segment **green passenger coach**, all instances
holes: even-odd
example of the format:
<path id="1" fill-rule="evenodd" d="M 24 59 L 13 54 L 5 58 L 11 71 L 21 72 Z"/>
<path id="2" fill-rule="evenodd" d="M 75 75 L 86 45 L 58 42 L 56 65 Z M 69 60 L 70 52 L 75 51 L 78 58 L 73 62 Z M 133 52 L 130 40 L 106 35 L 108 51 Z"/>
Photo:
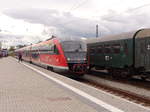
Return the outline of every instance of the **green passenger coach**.
<path id="1" fill-rule="evenodd" d="M 97 69 L 107 69 L 113 75 L 118 75 L 125 76 L 138 75 L 142 76 L 142 78 L 146 78 L 149 77 L 150 63 L 150 29 L 143 29 L 136 31 L 132 32 L 124 33 L 118 35 L 114 35 L 96 38 L 89 39 L 87 40 L 88 50 L 88 54 L 89 68 L 95 67 Z"/>

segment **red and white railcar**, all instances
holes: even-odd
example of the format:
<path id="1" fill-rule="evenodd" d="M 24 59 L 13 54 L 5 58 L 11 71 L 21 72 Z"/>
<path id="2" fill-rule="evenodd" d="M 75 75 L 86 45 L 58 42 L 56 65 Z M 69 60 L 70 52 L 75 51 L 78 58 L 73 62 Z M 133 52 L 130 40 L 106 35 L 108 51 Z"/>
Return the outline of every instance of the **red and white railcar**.
<path id="1" fill-rule="evenodd" d="M 79 40 L 65 40 L 59 39 L 53 36 L 52 37 L 52 38 L 48 40 L 42 42 L 29 46 L 16 50 L 16 54 L 21 53 L 22 55 L 23 60 L 31 62 L 36 64 L 43 65 L 52 70 L 65 71 L 70 71 L 76 73 L 81 74 L 85 73 L 86 69 L 86 54 L 87 50 L 86 45 L 83 41 Z"/>

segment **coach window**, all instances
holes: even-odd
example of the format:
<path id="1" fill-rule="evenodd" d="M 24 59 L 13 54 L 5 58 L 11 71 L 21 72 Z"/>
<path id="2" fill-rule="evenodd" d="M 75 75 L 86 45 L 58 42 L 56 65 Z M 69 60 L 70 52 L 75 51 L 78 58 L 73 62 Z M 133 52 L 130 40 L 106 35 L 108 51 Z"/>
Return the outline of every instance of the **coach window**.
<path id="1" fill-rule="evenodd" d="M 114 43 L 113 48 L 114 53 L 118 54 L 119 52 L 120 54 L 120 44 L 115 44 Z"/>
<path id="2" fill-rule="evenodd" d="M 103 46 L 101 45 L 100 46 L 99 45 L 97 49 L 99 50 L 96 52 L 100 53 L 103 53 Z"/>
<path id="3" fill-rule="evenodd" d="M 27 58 L 27 50 L 25 50 L 25 55 Z"/>
<path id="4" fill-rule="evenodd" d="M 105 53 L 108 53 L 106 54 L 111 53 L 111 46 L 109 45 L 105 45 L 104 48 L 105 49 Z"/>
<path id="5" fill-rule="evenodd" d="M 128 47 L 127 43 L 125 43 L 124 48 L 125 54 L 128 55 Z"/>
<path id="6" fill-rule="evenodd" d="M 27 58 L 29 55 L 29 51 L 27 49 Z"/>
<path id="7" fill-rule="evenodd" d="M 28 49 L 26 52 L 26 56 L 28 57 L 29 53 Z"/>
<path id="8" fill-rule="evenodd" d="M 91 48 L 90 51 L 91 54 L 94 54 L 95 53 L 95 49 L 93 48 Z"/>

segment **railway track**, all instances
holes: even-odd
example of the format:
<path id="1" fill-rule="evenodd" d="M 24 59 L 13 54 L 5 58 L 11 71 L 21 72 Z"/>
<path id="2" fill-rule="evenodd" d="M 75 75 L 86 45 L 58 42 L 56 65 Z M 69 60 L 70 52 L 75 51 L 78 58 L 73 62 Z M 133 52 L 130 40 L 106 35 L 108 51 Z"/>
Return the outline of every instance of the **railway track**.
<path id="1" fill-rule="evenodd" d="M 105 91 L 109 93 L 120 97 L 135 103 L 140 104 L 142 105 L 150 108 L 150 97 L 143 94 L 141 94 L 128 90 L 124 90 L 124 88 L 120 88 L 122 89 L 115 87 L 110 86 L 107 84 L 103 83 L 99 83 L 96 81 L 90 79 L 92 79 L 92 75 L 90 78 L 86 78 L 87 75 L 84 76 L 86 77 L 84 77 L 80 80 L 79 81 L 86 84 L 94 87 L 101 90 Z M 136 88 L 138 89 L 137 86 Z M 148 92 L 147 94 L 149 94 Z"/>

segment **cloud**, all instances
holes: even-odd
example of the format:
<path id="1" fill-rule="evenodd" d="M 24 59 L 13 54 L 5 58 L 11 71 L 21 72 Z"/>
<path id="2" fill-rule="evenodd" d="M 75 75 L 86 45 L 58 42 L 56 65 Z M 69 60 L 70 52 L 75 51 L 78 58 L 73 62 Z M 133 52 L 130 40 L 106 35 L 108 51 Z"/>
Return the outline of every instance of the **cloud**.
<path id="1" fill-rule="evenodd" d="M 87 19 L 76 17 L 74 16 L 70 13 L 66 12 L 60 13 L 60 12 L 56 10 L 46 9 L 38 9 L 32 8 L 30 9 L 18 9 L 8 10 L 4 11 L 4 15 L 5 14 L 8 16 L 12 17 L 16 19 L 21 19 L 27 22 L 34 23 L 42 24 L 48 27 L 50 27 L 50 29 L 54 28 L 55 33 L 65 36 L 86 36 L 88 37 L 95 36 L 95 21 Z"/>
<path id="2" fill-rule="evenodd" d="M 41 37 L 37 36 L 22 35 L 16 35 L 9 32 L 5 32 L 4 31 L 0 32 L 0 44 L 1 42 L 4 48 L 8 48 L 9 46 L 24 45 L 30 45 L 32 43 L 36 43 L 41 40 Z"/>
<path id="3" fill-rule="evenodd" d="M 24 42 L 22 40 L 23 35 L 22 37 L 22 35 L 18 35 L 10 34 L 7 32 L 0 32 L 0 41 L 2 44 L 4 48 L 10 46 L 12 46 L 18 44 L 23 44 Z"/>
<path id="4" fill-rule="evenodd" d="M 132 9 L 129 9 L 123 13 L 118 13 L 116 12 L 117 11 L 109 10 L 107 14 L 99 17 L 99 20 L 86 19 L 84 18 L 76 17 L 70 13 L 66 12 L 60 12 L 56 10 L 48 9 L 31 8 L 27 9 L 13 9 L 5 10 L 3 13 L 6 15 L 16 19 L 20 19 L 34 24 L 42 24 L 46 26 L 46 29 L 42 31 L 43 35 L 46 35 L 55 34 L 55 35 L 63 37 L 67 36 L 78 37 L 95 37 L 95 28 L 96 24 L 99 24 L 99 31 L 101 36 L 107 35 L 109 34 L 113 34 L 131 31 L 133 30 L 137 30 L 141 28 L 145 28 L 150 27 L 150 17 L 149 13 L 150 9 L 149 5 L 145 5 L 145 6 Z"/>
<path id="5" fill-rule="evenodd" d="M 102 22 L 111 32 L 112 33 L 129 32 L 127 31 L 137 30 L 143 28 L 149 28 L 150 26 L 150 17 L 149 13 L 150 9 L 149 5 L 146 5 L 132 9 L 129 9 L 123 13 L 119 13 L 119 15 L 117 12 L 110 10 L 107 15 L 102 16 L 101 19 Z"/>

